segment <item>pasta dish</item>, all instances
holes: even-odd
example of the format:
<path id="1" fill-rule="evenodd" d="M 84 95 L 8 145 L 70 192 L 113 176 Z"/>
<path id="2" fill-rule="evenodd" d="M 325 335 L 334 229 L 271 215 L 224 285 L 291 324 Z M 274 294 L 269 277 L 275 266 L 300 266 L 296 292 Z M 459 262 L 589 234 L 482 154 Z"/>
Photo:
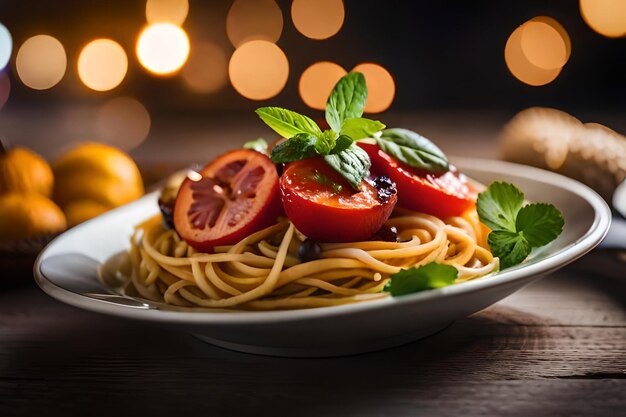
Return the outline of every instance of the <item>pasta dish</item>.
<path id="1" fill-rule="evenodd" d="M 132 268 L 125 291 L 128 295 L 180 307 L 226 309 L 263 310 L 326 307 L 406 295 L 483 277 L 523 262 L 533 248 L 543 246 L 556 238 L 564 226 L 560 211 L 550 204 L 527 203 L 522 192 L 513 185 L 497 181 L 486 187 L 473 182 L 457 170 L 435 144 L 411 130 L 387 127 L 380 122 L 362 117 L 367 90 L 362 73 L 350 73 L 340 80 L 328 98 L 325 129 L 306 116 L 278 107 L 262 107 L 255 112 L 281 137 L 271 147 L 261 138 L 215 158 L 199 171 L 188 171 L 165 187 L 159 200 L 161 213 L 136 226 L 129 253 Z"/>

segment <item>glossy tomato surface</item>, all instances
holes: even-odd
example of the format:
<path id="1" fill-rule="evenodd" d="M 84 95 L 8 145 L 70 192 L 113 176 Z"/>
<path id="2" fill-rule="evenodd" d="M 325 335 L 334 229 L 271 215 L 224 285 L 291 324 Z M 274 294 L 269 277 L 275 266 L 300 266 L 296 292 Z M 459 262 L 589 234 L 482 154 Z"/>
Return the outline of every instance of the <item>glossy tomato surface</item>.
<path id="1" fill-rule="evenodd" d="M 354 190 L 341 175 L 333 169 L 321 158 L 311 158 L 288 164 L 280 180 L 280 187 L 284 209 L 288 217 L 299 231 L 311 239 L 322 242 L 346 242 L 367 240 L 380 228 L 390 215 L 397 200 L 396 191 L 392 184 L 376 188 L 376 183 L 362 181 L 358 191 Z"/>
<path id="2" fill-rule="evenodd" d="M 372 172 L 387 176 L 396 183 L 398 194 L 398 206 L 443 218 L 460 215 L 475 205 L 477 193 L 470 185 L 465 177 L 457 171 L 455 167 L 450 166 L 450 171 L 442 174 L 431 173 L 413 168 L 382 151 L 378 145 L 365 143 L 358 143 L 369 155 L 372 163 Z"/>
<path id="3" fill-rule="evenodd" d="M 184 240 L 197 250 L 206 252 L 219 245 L 235 244 L 248 235 L 272 224 L 282 212 L 278 182 L 278 177 L 274 163 L 267 156 L 252 150 L 241 149 L 229 152 L 218 157 L 201 170 L 198 175 L 191 175 L 184 180 L 178 193 L 174 209 L 174 221 L 175 229 Z"/>

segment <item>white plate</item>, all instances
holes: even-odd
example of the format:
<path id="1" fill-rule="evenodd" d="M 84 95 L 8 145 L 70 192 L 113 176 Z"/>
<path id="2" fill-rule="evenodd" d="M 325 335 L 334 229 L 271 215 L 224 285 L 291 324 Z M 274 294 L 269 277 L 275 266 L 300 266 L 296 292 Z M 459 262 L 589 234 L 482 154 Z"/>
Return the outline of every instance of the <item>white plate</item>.
<path id="1" fill-rule="evenodd" d="M 588 252 L 602 240 L 610 225 L 611 213 L 606 203 L 592 190 L 583 184 L 557 174 L 526 166 L 498 161 L 456 158 L 455 162 L 464 173 L 485 184 L 497 179 L 512 182 L 524 191 L 528 200 L 554 203 L 562 212 L 565 219 L 564 231 L 557 240 L 533 253 L 525 263 L 492 276 L 421 293 L 363 303 L 312 309 L 260 312 L 182 311 L 116 295 L 101 285 L 98 276 L 98 267 L 112 256 L 128 248 L 133 226 L 158 211 L 155 193 L 112 211 L 74 228 L 55 239 L 41 253 L 34 268 L 37 283 L 49 295 L 68 304 L 91 311 L 152 322 L 193 333 L 205 341 L 231 349 L 253 353 L 282 356 L 334 356 L 372 351 L 409 342 L 429 335 L 443 328 L 453 321 L 481 310 L 507 296 L 530 282 L 571 262 Z"/>

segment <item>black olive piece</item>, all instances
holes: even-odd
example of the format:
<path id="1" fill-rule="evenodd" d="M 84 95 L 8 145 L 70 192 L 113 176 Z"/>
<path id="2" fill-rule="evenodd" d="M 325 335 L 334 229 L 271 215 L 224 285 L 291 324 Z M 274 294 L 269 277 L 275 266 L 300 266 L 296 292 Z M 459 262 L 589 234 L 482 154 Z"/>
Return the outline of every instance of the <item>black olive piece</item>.
<path id="1" fill-rule="evenodd" d="M 163 223 L 167 229 L 174 229 L 173 212 L 175 200 L 166 201 L 162 199 L 159 199 L 158 202 L 159 207 L 162 214 Z"/>
<path id="2" fill-rule="evenodd" d="M 389 226 L 383 225 L 369 240 L 375 241 L 398 242 L 398 235 L 397 228 L 393 226 Z"/>
<path id="3" fill-rule="evenodd" d="M 380 176 L 373 179 L 373 185 L 376 189 L 378 194 L 378 198 L 381 202 L 386 203 L 393 196 L 397 193 L 396 187 L 393 181 L 389 178 L 385 176 Z"/>
<path id="4" fill-rule="evenodd" d="M 313 240 L 306 238 L 300 245 L 298 249 L 298 256 L 302 262 L 307 262 L 315 260 L 321 258 L 322 248 L 318 243 Z"/>

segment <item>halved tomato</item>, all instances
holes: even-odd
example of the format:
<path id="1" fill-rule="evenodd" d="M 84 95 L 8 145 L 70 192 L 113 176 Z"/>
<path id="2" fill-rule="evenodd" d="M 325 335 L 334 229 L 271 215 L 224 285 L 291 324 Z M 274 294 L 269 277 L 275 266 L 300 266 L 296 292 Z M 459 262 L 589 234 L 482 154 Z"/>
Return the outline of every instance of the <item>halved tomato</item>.
<path id="1" fill-rule="evenodd" d="M 235 244 L 248 235 L 272 224 L 282 212 L 278 183 L 278 176 L 273 162 L 266 156 L 253 150 L 242 149 L 229 152 L 220 156 L 203 168 L 197 177 L 190 176 L 184 180 L 178 193 L 174 209 L 174 223 L 176 231 L 187 242 L 198 251 L 209 251 L 215 246 L 220 245 Z"/>
<path id="2" fill-rule="evenodd" d="M 475 204 L 477 193 L 469 184 L 466 177 L 458 172 L 454 166 L 450 166 L 450 170 L 442 175 L 416 169 L 394 158 L 386 153 L 376 144 L 357 142 L 369 154 L 372 165 L 372 171 L 381 175 L 385 175 L 395 182 L 398 192 L 398 205 L 405 208 L 426 213 L 442 218 L 460 215 Z"/>
<path id="3" fill-rule="evenodd" d="M 397 200 L 395 186 L 388 180 L 362 181 L 358 191 L 354 190 L 343 177 L 332 168 L 321 158 L 311 158 L 288 164 L 280 180 L 280 187 L 284 209 L 288 217 L 299 231 L 310 238 L 322 242 L 349 242 L 369 239 L 380 228 L 390 215 Z"/>

